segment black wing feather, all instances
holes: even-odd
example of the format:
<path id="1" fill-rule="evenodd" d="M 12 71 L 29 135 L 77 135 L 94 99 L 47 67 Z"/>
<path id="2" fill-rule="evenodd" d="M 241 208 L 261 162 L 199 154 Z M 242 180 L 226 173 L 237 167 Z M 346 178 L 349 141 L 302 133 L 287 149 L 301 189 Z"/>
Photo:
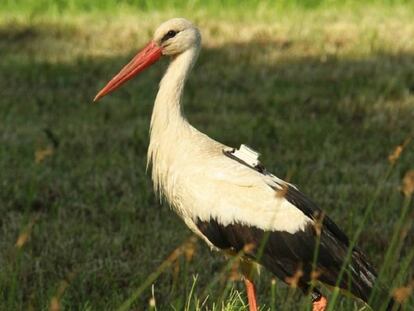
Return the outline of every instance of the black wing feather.
<path id="1" fill-rule="evenodd" d="M 326 215 L 324 213 L 314 202 L 301 192 L 295 188 L 291 186 L 287 186 L 287 190 L 285 196 L 288 201 L 303 212 L 307 216 L 312 219 L 317 220 L 323 218 L 323 226 L 331 232 L 337 239 L 343 243 L 348 246 L 349 244 L 349 240 L 345 233 Z"/>
<path id="2" fill-rule="evenodd" d="M 292 233 L 280 231 L 265 231 L 261 229 L 247 224 L 235 223 L 224 225 L 212 218 L 206 221 L 198 219 L 196 223 L 199 229 L 208 239 L 212 244 L 221 249 L 230 249 L 237 252 L 244 250 L 246 245 L 253 245 L 253 248 L 249 247 L 249 252 L 245 255 L 260 263 L 281 279 L 285 281 L 294 276 L 299 269 L 304 273 L 297 284 L 307 293 L 311 279 L 314 254 L 317 241 L 317 232 L 313 226 L 309 225 L 303 230 Z M 335 286 L 349 248 L 349 240 L 347 236 L 315 203 L 293 186 L 285 184 L 281 185 L 276 181 L 282 188 L 282 192 L 287 200 L 311 219 L 322 222 L 319 240 L 319 249 L 316 266 L 320 273 L 319 280 L 331 286 Z M 339 286 L 349 291 L 366 302 L 369 297 L 376 279 L 376 271 L 364 255 L 358 248 L 354 247 L 352 251 L 352 255 Z M 225 155 L 264 175 L 272 177 L 262 165 L 253 167 L 229 153 L 223 151 Z M 273 188 L 276 192 L 281 190 Z M 265 245 L 261 245 L 265 239 Z"/>
<path id="3" fill-rule="evenodd" d="M 293 277 L 299 268 L 303 273 L 299 281 L 299 285 L 303 290 L 307 291 L 311 276 L 314 253 L 317 241 L 316 229 L 310 224 L 305 229 L 292 233 L 281 231 L 266 231 L 247 224 L 235 223 L 223 225 L 216 219 L 210 219 L 206 221 L 197 220 L 196 224 L 199 229 L 216 247 L 226 250 L 230 249 L 237 252 L 242 251 L 247 244 L 254 246 L 246 255 L 264 266 L 282 280 Z M 316 266 L 320 273 L 319 280 L 324 283 L 332 286 L 336 285 L 339 272 L 348 251 L 349 240 L 331 219 L 324 215 L 322 225 L 318 257 Z M 366 302 L 369 296 L 376 278 L 376 272 L 360 250 L 355 248 L 352 252 L 351 262 L 347 266 L 346 271 L 339 286 L 349 291 Z M 286 199 L 302 211 L 309 217 L 315 220 L 319 218 L 322 212 L 314 203 L 296 189 L 289 186 L 285 194 Z M 259 259 L 259 250 L 262 246 L 264 251 L 260 253 L 261 257 Z M 261 245 L 265 239 L 265 246 Z"/>

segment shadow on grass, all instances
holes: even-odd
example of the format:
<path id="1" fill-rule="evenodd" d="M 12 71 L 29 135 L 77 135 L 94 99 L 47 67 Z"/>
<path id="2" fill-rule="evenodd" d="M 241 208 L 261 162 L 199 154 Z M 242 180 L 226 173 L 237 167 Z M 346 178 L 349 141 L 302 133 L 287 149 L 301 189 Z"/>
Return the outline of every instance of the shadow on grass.
<path id="1" fill-rule="evenodd" d="M 145 172 L 147 137 L 150 114 L 158 83 L 167 65 L 165 60 L 95 106 L 90 103 L 95 94 L 129 59 L 132 54 L 106 58 L 77 57 L 68 62 L 39 60 L 37 49 L 50 34 L 48 29 L 16 29 L 6 26 L 0 29 L 0 99 L 0 141 L 4 147 L 0 152 L 0 168 L 3 183 L 0 197 L 1 227 L 4 233 L 0 240 L 1 249 L 10 250 L 21 227 L 35 214 L 39 216 L 30 240 L 15 265 L 5 254 L 1 261 L 7 262 L 3 287 L 6 293 L 15 295 L 14 308 L 32 305 L 37 309 L 47 305 L 60 279 L 75 268 L 81 271 L 68 291 L 66 304 L 74 308 L 86 308 L 88 304 L 100 309 L 112 309 L 120 304 L 128 295 L 188 233 L 181 222 L 166 209 L 160 208 Z M 349 233 L 355 228 L 358 218 L 375 189 L 377 180 L 387 165 L 387 154 L 413 132 L 414 55 L 376 53 L 367 58 L 353 59 L 332 55 L 309 57 L 296 55 L 295 42 L 252 42 L 244 44 L 231 42 L 217 48 L 204 48 L 188 83 L 185 96 L 186 114 L 195 126 L 220 141 L 233 146 L 246 143 L 262 151 L 264 164 L 278 176 L 289 178 L 307 192 Z M 372 227 L 367 227 L 360 244 L 379 263 L 402 201 L 397 190 L 402 174 L 414 164 L 413 148 L 408 148 L 400 160 L 395 172 L 378 200 L 378 208 L 372 218 Z M 220 269 L 220 260 L 209 257 L 205 248 L 201 248 L 194 263 L 186 268 L 188 273 L 200 273 L 199 284 L 208 284 L 211 273 Z M 173 271 L 158 281 L 156 292 L 162 305 L 184 297 L 189 285 L 184 282 L 169 292 L 175 276 Z M 48 38 L 67 41 L 71 37 L 64 29 Z M 36 163 L 35 153 L 52 147 L 52 153 Z M 264 295 L 269 292 L 267 275 L 261 284 Z M 150 294 L 138 301 L 145 304 Z M 412 248 L 412 237 L 405 247 Z"/>

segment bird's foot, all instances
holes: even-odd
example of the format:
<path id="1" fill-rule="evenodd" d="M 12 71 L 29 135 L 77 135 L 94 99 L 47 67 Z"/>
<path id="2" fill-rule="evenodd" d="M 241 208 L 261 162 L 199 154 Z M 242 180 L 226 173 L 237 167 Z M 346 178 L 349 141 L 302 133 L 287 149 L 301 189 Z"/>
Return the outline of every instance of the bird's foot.
<path id="1" fill-rule="evenodd" d="M 323 296 L 320 297 L 320 298 L 312 303 L 313 307 L 312 311 L 325 311 L 328 303 L 327 299 Z"/>

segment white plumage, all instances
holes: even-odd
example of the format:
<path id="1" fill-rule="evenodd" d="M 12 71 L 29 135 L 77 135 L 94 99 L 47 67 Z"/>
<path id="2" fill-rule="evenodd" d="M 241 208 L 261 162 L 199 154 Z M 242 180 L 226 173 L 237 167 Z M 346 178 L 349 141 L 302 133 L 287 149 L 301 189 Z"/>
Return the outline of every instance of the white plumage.
<path id="1" fill-rule="evenodd" d="M 190 125 L 182 113 L 181 100 L 185 80 L 195 61 L 200 49 L 200 40 L 194 40 L 195 44 L 190 48 L 173 59 L 160 84 L 160 88 L 155 103 L 151 121 L 151 132 L 148 159 L 152 164 L 152 177 L 155 189 L 159 191 L 193 231 L 202 236 L 193 222 L 198 218 L 204 221 L 214 217 L 224 225 L 236 222 L 252 225 L 268 230 L 286 231 L 292 233 L 304 228 L 306 224 L 313 221 L 284 198 L 276 195 L 275 190 L 271 188 L 265 180 L 265 176 L 227 157 L 223 153 L 228 147 L 210 138 Z M 179 29 L 181 24 L 188 24 L 186 20 L 176 19 L 160 26 L 156 33 L 162 33 L 164 28 Z M 198 31 L 193 27 L 196 38 L 199 38 Z"/>
<path id="2" fill-rule="evenodd" d="M 288 284 L 300 269 L 302 274 L 295 285 L 308 293 L 313 275 L 314 263 L 314 251 L 318 240 L 320 244 L 316 266 L 320 281 L 330 285 L 348 289 L 366 302 L 376 277 L 374 269 L 358 249 L 352 249 L 351 262 L 345 263 L 347 271 L 343 280 L 336 282 L 348 249 L 349 241 L 345 234 L 310 200 L 295 187 L 271 174 L 258 164 L 256 154 L 246 149 L 234 152 L 228 152 L 233 149 L 210 138 L 190 125 L 182 113 L 181 99 L 187 77 L 199 53 L 201 38 L 198 29 L 185 19 L 179 18 L 167 21 L 156 30 L 153 40 L 98 93 L 96 100 L 114 90 L 165 55 L 171 56 L 171 63 L 161 82 L 152 113 L 148 154 L 148 164 L 152 170 L 152 178 L 156 192 L 167 201 L 192 231 L 201 237 L 213 248 L 235 251 L 244 250 L 244 245 L 254 245 L 245 256 L 248 262 L 257 261 Z M 245 273 L 245 282 L 251 311 L 257 311 L 255 292 L 250 273 Z M 312 288 L 313 311 L 324 311 L 327 301 L 316 288 Z M 267 234 L 268 239 L 264 246 L 263 257 L 259 257 L 258 247 Z"/>

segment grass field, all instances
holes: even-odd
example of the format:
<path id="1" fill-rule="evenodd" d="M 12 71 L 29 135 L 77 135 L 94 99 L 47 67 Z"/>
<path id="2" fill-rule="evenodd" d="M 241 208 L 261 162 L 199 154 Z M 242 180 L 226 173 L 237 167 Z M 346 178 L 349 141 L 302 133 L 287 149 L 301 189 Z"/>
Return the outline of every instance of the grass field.
<path id="1" fill-rule="evenodd" d="M 171 255 L 178 258 L 159 268 L 163 261 L 192 234 L 175 214 L 155 198 L 150 179 L 145 170 L 149 120 L 158 83 L 168 63 L 164 61 L 98 104 L 91 104 L 91 100 L 104 83 L 147 41 L 158 24 L 171 17 L 184 16 L 198 24 L 203 34 L 203 51 L 186 88 L 185 111 L 191 123 L 217 140 L 233 146 L 245 143 L 260 151 L 265 166 L 281 178 L 287 178 L 316 201 L 350 236 L 354 235 L 366 210 L 372 208 L 358 242 L 382 273 L 382 282 L 401 293 L 406 289 L 405 310 L 413 310 L 414 266 L 413 201 L 401 181 L 414 166 L 414 117 L 414 5 L 408 1 L 370 1 L 362 6 L 356 1 L 295 1 L 282 3 L 251 1 L 240 7 L 236 1 L 224 1 L 221 6 L 212 1 L 173 2 L 123 1 L 118 7 L 115 1 L 15 1 L 5 0 L 0 5 L 0 215 L 0 310 L 116 310 L 123 305 L 134 310 L 247 310 L 242 284 L 221 254 L 212 254 L 202 242 L 197 242 L 179 257 L 179 249 Z M 262 270 L 259 285 L 259 298 L 264 310 L 308 310 L 308 300 Z M 333 310 L 364 310 L 362 304 L 341 295 Z M 389 157 L 399 145 L 405 146 L 397 160 L 390 161 Z M 160 275 L 153 283 L 150 274 L 159 271 Z"/>

